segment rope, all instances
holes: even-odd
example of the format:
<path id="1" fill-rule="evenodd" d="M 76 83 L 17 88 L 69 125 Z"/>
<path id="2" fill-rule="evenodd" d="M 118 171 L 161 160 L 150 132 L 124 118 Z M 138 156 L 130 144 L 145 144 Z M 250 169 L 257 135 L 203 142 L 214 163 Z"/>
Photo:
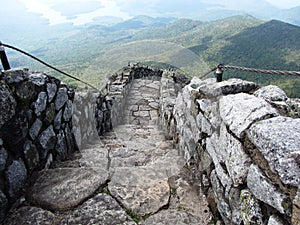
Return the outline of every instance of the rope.
<path id="1" fill-rule="evenodd" d="M 300 76 L 300 71 L 296 71 L 276 70 L 271 70 L 259 69 L 243 67 L 234 66 L 224 65 L 220 65 L 218 66 L 219 68 L 239 70 L 251 72 L 267 74 L 284 75 Z"/>
<path id="2" fill-rule="evenodd" d="M 216 68 L 218 67 L 216 67 L 212 69 L 207 72 L 198 78 L 201 79 L 202 79 L 208 75 L 212 72 L 213 72 L 218 69 Z"/>
<path id="3" fill-rule="evenodd" d="M 3 46 L 14 50 L 20 52 L 25 55 L 28 56 L 44 65 L 62 74 L 73 79 L 82 83 L 98 91 L 100 91 L 97 88 L 90 84 L 82 80 L 67 73 L 62 71 L 62 70 L 56 68 L 34 56 L 20 49 L 10 45 L 0 42 L 0 46 Z"/>

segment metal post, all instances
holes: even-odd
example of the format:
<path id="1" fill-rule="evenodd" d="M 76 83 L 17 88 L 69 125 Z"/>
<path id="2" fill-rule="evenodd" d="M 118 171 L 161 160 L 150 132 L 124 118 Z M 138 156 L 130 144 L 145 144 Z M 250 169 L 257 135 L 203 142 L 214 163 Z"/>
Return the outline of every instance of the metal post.
<path id="1" fill-rule="evenodd" d="M 217 66 L 216 75 L 217 82 L 221 82 L 222 80 L 223 71 L 223 67 L 221 64 Z"/>
<path id="2" fill-rule="evenodd" d="M 0 44 L 0 56 L 2 64 L 4 70 L 10 70 L 11 68 L 8 61 L 5 51 L 4 46 L 3 47 L 1 41 Z"/>

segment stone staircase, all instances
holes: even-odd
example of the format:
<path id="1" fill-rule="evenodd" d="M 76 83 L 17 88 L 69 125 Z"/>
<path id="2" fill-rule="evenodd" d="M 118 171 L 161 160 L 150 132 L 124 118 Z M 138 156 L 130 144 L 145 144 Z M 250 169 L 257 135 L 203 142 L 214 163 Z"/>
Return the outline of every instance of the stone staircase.
<path id="1" fill-rule="evenodd" d="M 183 158 L 170 140 L 166 140 L 164 135 L 158 126 L 159 86 L 161 82 L 144 79 L 136 79 L 131 88 L 125 109 L 124 124 L 114 127 L 113 131 L 106 134 L 76 154 L 72 160 L 61 162 L 55 162 L 50 169 L 36 173 L 36 178 L 28 188 L 26 194 L 12 210 L 4 223 L 8 225 L 33 224 L 99 224 L 103 225 L 124 224 L 193 224 L 202 225 L 212 223 L 212 217 L 205 196 L 201 193 L 200 182 L 193 166 L 186 166 Z"/>

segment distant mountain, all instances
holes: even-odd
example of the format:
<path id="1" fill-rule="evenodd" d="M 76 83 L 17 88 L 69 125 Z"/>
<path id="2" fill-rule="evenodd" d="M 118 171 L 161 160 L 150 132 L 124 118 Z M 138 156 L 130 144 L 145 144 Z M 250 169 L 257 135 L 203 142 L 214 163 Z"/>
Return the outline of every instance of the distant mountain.
<path id="1" fill-rule="evenodd" d="M 112 30 L 119 30 L 134 29 L 138 29 L 154 27 L 159 27 L 169 23 L 176 20 L 176 18 L 172 18 L 160 17 L 155 18 L 148 16 L 140 15 L 142 16 L 137 16 L 133 18 L 120 23 L 114 25 L 109 28 Z"/>
<path id="2" fill-rule="evenodd" d="M 188 19 L 160 18 L 153 18 L 146 16 L 140 16 L 108 26 L 96 22 L 82 26 L 72 26 L 72 24 L 65 24 L 54 26 L 41 26 L 36 30 L 28 30 L 26 26 L 14 31 L 12 27 L 1 27 L 8 32 L 2 34 L 1 41 L 15 45 L 68 72 L 78 77 L 96 84 L 104 77 L 114 72 L 129 61 L 138 61 L 160 65 L 170 65 L 185 71 L 187 75 L 194 76 L 201 75 L 220 63 L 248 67 L 285 70 L 300 70 L 300 27 L 275 20 L 266 22 L 255 18 L 249 15 L 239 15 L 211 22 L 205 22 Z M 290 96 L 300 96 L 300 79 L 283 76 L 256 75 L 242 72 L 225 71 L 224 76 L 239 77 L 257 82 L 261 84 L 278 84 L 285 88 Z M 52 73 L 50 70 L 17 53 L 8 51 L 8 57 L 13 67 L 27 67 Z M 66 83 L 73 84 L 74 81 L 61 77 Z M 294 85 L 293 89 L 289 88 Z M 299 84 L 298 88 L 295 84 Z"/>
<path id="3" fill-rule="evenodd" d="M 279 13 L 278 18 L 283 21 L 296 25 L 300 26 L 300 5 L 299 7 L 291 8 L 292 9 L 283 10 Z"/>

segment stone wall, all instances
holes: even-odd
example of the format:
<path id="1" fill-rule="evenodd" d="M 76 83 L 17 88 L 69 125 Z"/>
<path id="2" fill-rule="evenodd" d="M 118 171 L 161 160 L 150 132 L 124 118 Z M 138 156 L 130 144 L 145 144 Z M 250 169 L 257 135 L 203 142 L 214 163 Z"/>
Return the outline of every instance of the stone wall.
<path id="1" fill-rule="evenodd" d="M 27 180 L 34 171 L 49 167 L 54 159 L 64 160 L 73 152 L 77 149 L 76 143 L 72 131 L 72 125 L 71 121 L 72 113 L 72 103 L 74 96 L 74 92 L 70 90 L 58 80 L 41 73 L 30 73 L 25 70 L 10 70 L 0 74 L 0 221 L 1 221 L 7 209 L 20 195 Z"/>
<path id="2" fill-rule="evenodd" d="M 82 149 L 87 144 L 94 141 L 99 136 L 113 129 L 113 127 L 123 123 L 126 99 L 134 79 L 138 79 L 144 77 L 148 77 L 151 79 L 160 79 L 162 75 L 162 71 L 136 65 L 128 65 L 104 81 L 104 85 L 101 89 L 101 93 L 85 92 L 76 92 L 73 107 L 73 115 L 72 119 L 73 123 L 73 130 L 79 149 Z"/>
<path id="3" fill-rule="evenodd" d="M 169 137 L 173 137 L 185 159 L 188 164 L 196 164 L 207 198 L 216 217 L 222 218 L 224 224 L 299 224 L 300 170 L 299 165 L 300 151 L 300 138 L 299 100 L 287 98 L 284 92 L 274 85 L 260 88 L 254 83 L 236 79 L 216 83 L 215 79 L 200 80 L 195 78 L 177 94 L 174 88 L 174 78 L 167 76 L 162 77 L 161 106 L 162 122 L 166 128 L 166 133 Z"/>

